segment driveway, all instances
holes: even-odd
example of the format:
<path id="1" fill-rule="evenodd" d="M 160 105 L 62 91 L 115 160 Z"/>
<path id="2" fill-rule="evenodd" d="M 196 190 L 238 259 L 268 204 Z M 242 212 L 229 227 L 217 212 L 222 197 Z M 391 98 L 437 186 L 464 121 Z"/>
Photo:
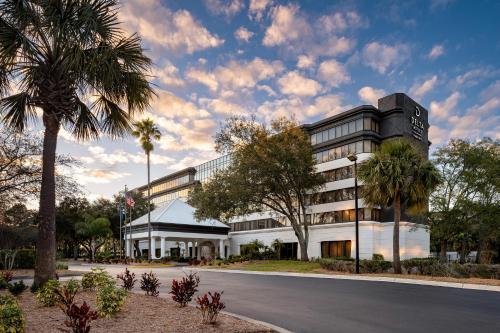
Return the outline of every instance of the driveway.
<path id="1" fill-rule="evenodd" d="M 382 282 L 328 279 L 301 277 L 258 275 L 199 271 L 201 281 L 200 292 L 224 290 L 223 299 L 227 305 L 227 311 L 270 323 L 295 332 L 500 332 L 500 292 L 484 291 Z M 159 295 L 169 297 L 171 279 L 183 277 L 184 272 L 180 267 L 175 268 L 131 269 L 138 275 L 145 271 L 154 271 L 159 277 L 162 284 Z M 123 271 L 124 267 L 106 266 L 107 270 L 113 274 Z M 69 269 L 87 270 L 89 266 L 73 266 Z"/>

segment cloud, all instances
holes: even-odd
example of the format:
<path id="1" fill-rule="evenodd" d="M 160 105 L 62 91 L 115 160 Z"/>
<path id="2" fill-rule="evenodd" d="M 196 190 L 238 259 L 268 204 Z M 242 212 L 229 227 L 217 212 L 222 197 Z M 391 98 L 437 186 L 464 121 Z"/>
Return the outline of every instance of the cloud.
<path id="1" fill-rule="evenodd" d="M 223 16 L 227 19 L 231 18 L 237 14 L 244 8 L 244 4 L 243 0 L 205 0 L 204 2 L 207 8 L 212 14 L 217 15 Z"/>
<path id="2" fill-rule="evenodd" d="M 312 56 L 304 55 L 300 55 L 298 58 L 297 64 L 296 66 L 301 69 L 308 68 L 314 66 L 315 62 L 315 60 Z"/>
<path id="3" fill-rule="evenodd" d="M 438 80 L 437 75 L 434 75 L 429 79 L 420 84 L 416 83 L 411 87 L 409 92 L 411 96 L 413 96 L 417 98 L 421 98 L 430 91 L 434 88 Z"/>
<path id="4" fill-rule="evenodd" d="M 236 30 L 234 34 L 235 38 L 239 40 L 240 41 L 249 42 L 249 39 L 255 34 L 244 27 L 242 26 Z"/>
<path id="5" fill-rule="evenodd" d="M 283 71 L 284 67 L 281 61 L 268 61 L 257 57 L 250 61 L 240 61 L 232 60 L 225 66 L 220 65 L 215 68 L 213 72 L 207 72 L 200 70 L 188 70 L 187 75 L 188 79 L 204 84 L 214 92 L 222 87 L 226 89 L 236 89 L 251 88 L 255 87 L 258 82 L 272 78 Z"/>
<path id="6" fill-rule="evenodd" d="M 77 181 L 78 183 L 83 185 L 92 183 L 95 184 L 107 184 L 114 180 L 122 179 L 131 175 L 130 173 L 124 172 L 119 172 L 111 170 L 103 169 L 91 169 L 87 168 L 73 167 L 71 171 L 72 175 Z"/>
<path id="7" fill-rule="evenodd" d="M 488 99 L 500 96 L 500 80 L 497 80 L 489 85 L 488 87 L 481 92 L 481 97 L 485 99 Z"/>
<path id="8" fill-rule="evenodd" d="M 271 10 L 271 25 L 267 28 L 262 44 L 269 47 L 281 45 L 291 41 L 299 39 L 310 32 L 310 27 L 306 20 L 299 13 L 299 6 L 294 4 L 290 4 L 286 5 L 278 5 Z"/>
<path id="9" fill-rule="evenodd" d="M 150 111 L 155 114 L 163 116 L 167 118 L 182 117 L 201 118 L 205 118 L 211 116 L 206 110 L 198 108 L 196 105 L 179 97 L 168 91 L 161 89 L 157 89 L 156 92 L 157 96 L 153 97 L 151 104 Z M 145 114 L 142 116 L 146 117 L 149 115 Z"/>
<path id="10" fill-rule="evenodd" d="M 490 68 L 482 67 L 484 68 L 478 68 L 468 71 L 463 74 L 456 77 L 452 83 L 452 86 L 457 87 L 463 86 L 470 87 L 476 85 L 483 79 L 491 77 L 499 73 L 499 70 L 494 70 Z"/>
<path id="11" fill-rule="evenodd" d="M 272 0 L 250 0 L 248 14 L 249 12 L 249 18 L 254 20 L 259 21 L 263 18 L 266 8 L 272 4 Z"/>
<path id="12" fill-rule="evenodd" d="M 245 110 L 242 106 L 220 99 L 200 98 L 199 101 L 202 106 L 209 109 L 218 114 L 225 116 L 234 116 L 243 115 L 247 112 Z"/>
<path id="13" fill-rule="evenodd" d="M 166 85 L 174 87 L 183 87 L 185 84 L 184 80 L 179 76 L 179 69 L 170 62 L 168 60 L 165 65 L 160 68 L 155 66 L 153 69 L 153 75 L 159 79 L 159 81 Z"/>
<path id="14" fill-rule="evenodd" d="M 322 87 L 317 81 L 307 78 L 303 76 L 296 71 L 291 71 L 293 72 L 289 72 L 280 78 L 277 82 L 280 88 L 280 90 L 283 94 L 301 96 L 299 97 L 313 96 L 317 95 L 320 91 Z"/>
<path id="15" fill-rule="evenodd" d="M 225 41 L 209 31 L 186 10 L 179 10 L 174 12 L 164 6 L 160 0 L 144 0 L 142 1 L 129 1 L 122 3 L 119 13 L 119 18 L 124 23 L 124 27 L 131 33 L 138 32 L 143 39 L 154 46 L 171 51 L 175 53 L 186 53 L 191 54 L 197 51 L 217 47 L 223 44 Z"/>
<path id="16" fill-rule="evenodd" d="M 344 65 L 340 63 L 334 59 L 330 59 L 321 63 L 318 69 L 318 78 L 327 84 L 331 87 L 337 87 L 342 84 L 350 82 L 351 79 Z"/>
<path id="17" fill-rule="evenodd" d="M 330 36 L 332 37 L 319 38 L 319 40 L 315 43 L 306 47 L 305 47 L 311 55 L 316 57 L 321 56 L 336 56 L 350 52 L 354 48 L 356 44 L 354 40 L 344 37 Z"/>
<path id="18" fill-rule="evenodd" d="M 496 109 L 500 109 L 500 96 L 496 96 L 488 100 L 484 103 L 480 105 L 475 105 L 471 107 L 468 111 L 469 113 L 477 115 L 485 115 Z"/>
<path id="19" fill-rule="evenodd" d="M 427 57 L 432 60 L 433 60 L 441 56 L 445 53 L 444 47 L 441 45 L 434 45 L 428 54 Z"/>
<path id="20" fill-rule="evenodd" d="M 270 86 L 266 85 L 257 85 L 257 90 L 264 91 L 266 92 L 268 96 L 274 96 L 278 95 L 276 93 Z"/>
<path id="21" fill-rule="evenodd" d="M 364 86 L 366 87 L 362 87 L 358 92 L 358 95 L 361 100 L 375 106 L 379 105 L 378 104 L 378 99 L 385 96 L 386 92 L 382 89 L 378 89 L 368 86 Z"/>
<path id="22" fill-rule="evenodd" d="M 339 12 L 329 15 L 325 15 L 321 17 L 318 21 L 318 26 L 325 31 L 331 33 L 339 33 L 349 29 L 361 27 L 366 25 L 366 20 L 365 23 L 356 11 L 350 11 L 345 13 Z"/>
<path id="23" fill-rule="evenodd" d="M 86 156 L 80 157 L 81 160 L 89 162 L 92 161 L 94 163 L 98 162 L 105 165 L 112 166 L 130 163 L 139 164 L 146 164 L 146 155 L 142 152 L 132 153 L 124 151 L 119 149 L 112 152 L 107 152 L 103 147 L 99 146 L 91 146 L 87 149 L 91 155 L 90 157 Z M 153 151 L 150 157 L 151 162 L 153 165 L 158 164 L 162 164 L 169 163 L 173 161 L 173 159 L 169 157 L 160 155 Z M 137 146 L 138 150 L 140 147 L 138 144 Z"/>
<path id="24" fill-rule="evenodd" d="M 461 96 L 459 92 L 454 92 L 445 100 L 441 102 L 436 101 L 432 101 L 430 104 L 431 116 L 439 118 L 444 119 L 450 116 L 451 111 L 455 108 Z"/>
<path id="25" fill-rule="evenodd" d="M 258 107 L 257 114 L 259 115 L 267 121 L 280 117 L 294 117 L 297 121 L 302 122 L 309 118 L 321 115 L 326 117 L 334 115 L 342 112 L 349 108 L 349 106 L 342 106 L 342 97 L 337 94 L 327 94 L 315 98 L 312 103 L 304 102 L 301 98 L 293 96 L 290 98 L 279 99 L 271 101 L 267 101 Z"/>
<path id="26" fill-rule="evenodd" d="M 385 74 L 390 67 L 398 65 L 405 61 L 409 55 L 409 47 L 405 44 L 397 44 L 393 45 L 393 46 L 377 42 L 372 42 L 364 46 L 362 53 L 362 57 L 365 64 L 366 65 L 381 74 Z"/>
<path id="27" fill-rule="evenodd" d="M 433 145 L 439 145 L 448 141 L 450 133 L 449 129 L 442 128 L 435 125 L 431 125 L 429 128 L 428 133 L 429 140 L 431 141 Z"/>

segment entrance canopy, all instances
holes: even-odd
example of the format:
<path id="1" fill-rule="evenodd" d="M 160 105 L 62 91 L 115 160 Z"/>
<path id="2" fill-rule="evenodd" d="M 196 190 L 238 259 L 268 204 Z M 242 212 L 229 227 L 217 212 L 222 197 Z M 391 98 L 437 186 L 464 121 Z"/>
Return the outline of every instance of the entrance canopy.
<path id="1" fill-rule="evenodd" d="M 152 247 L 151 251 L 153 255 L 157 252 L 156 243 L 159 239 L 161 247 L 159 257 L 165 256 L 165 242 L 170 241 L 184 243 L 185 252 L 187 252 L 189 242 L 192 248 L 202 243 L 211 242 L 216 247 L 223 249 L 229 233 L 230 227 L 219 221 L 211 219 L 198 221 L 194 216 L 195 208 L 178 198 L 167 202 L 150 212 Z M 148 215 L 145 214 L 124 227 L 124 238 L 127 242 L 126 248 L 128 253 L 132 254 L 131 251 L 132 242 L 140 240 L 148 240 Z"/>

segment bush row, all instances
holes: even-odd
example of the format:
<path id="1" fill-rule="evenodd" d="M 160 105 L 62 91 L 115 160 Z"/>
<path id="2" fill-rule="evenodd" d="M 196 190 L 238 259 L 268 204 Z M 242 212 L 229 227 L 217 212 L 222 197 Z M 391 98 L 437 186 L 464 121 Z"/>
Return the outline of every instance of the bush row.
<path id="1" fill-rule="evenodd" d="M 500 265 L 474 264 L 444 263 L 435 258 L 415 258 L 401 261 L 403 274 L 423 275 L 432 276 L 452 277 L 461 278 L 470 278 L 472 277 L 490 279 L 500 279 Z M 392 262 L 381 260 L 360 260 L 360 273 L 392 273 Z M 322 268 L 333 271 L 354 273 L 355 269 L 355 262 L 350 260 L 323 259 L 318 260 Z"/>
<path id="2" fill-rule="evenodd" d="M 25 320 L 21 308 L 14 297 L 5 295 L 0 295 L 0 332 L 17 333 L 24 332 Z"/>

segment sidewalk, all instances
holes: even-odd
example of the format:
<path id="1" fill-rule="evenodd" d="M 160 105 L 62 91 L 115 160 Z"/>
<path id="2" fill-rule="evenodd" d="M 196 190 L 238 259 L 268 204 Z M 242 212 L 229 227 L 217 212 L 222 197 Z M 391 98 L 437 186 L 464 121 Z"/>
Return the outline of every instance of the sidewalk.
<path id="1" fill-rule="evenodd" d="M 263 275 L 296 277 L 307 278 L 339 279 L 346 280 L 356 280 L 378 282 L 383 282 L 407 284 L 432 286 L 454 288 L 475 290 L 492 291 L 500 292 L 500 286 L 494 286 L 475 284 L 460 283 L 437 281 L 423 280 L 403 278 L 397 278 L 361 275 L 333 274 L 305 273 L 281 272 L 271 272 L 251 271 L 224 269 L 213 269 L 199 268 L 190 266 L 189 269 L 192 270 L 223 273 L 238 274 Z"/>

